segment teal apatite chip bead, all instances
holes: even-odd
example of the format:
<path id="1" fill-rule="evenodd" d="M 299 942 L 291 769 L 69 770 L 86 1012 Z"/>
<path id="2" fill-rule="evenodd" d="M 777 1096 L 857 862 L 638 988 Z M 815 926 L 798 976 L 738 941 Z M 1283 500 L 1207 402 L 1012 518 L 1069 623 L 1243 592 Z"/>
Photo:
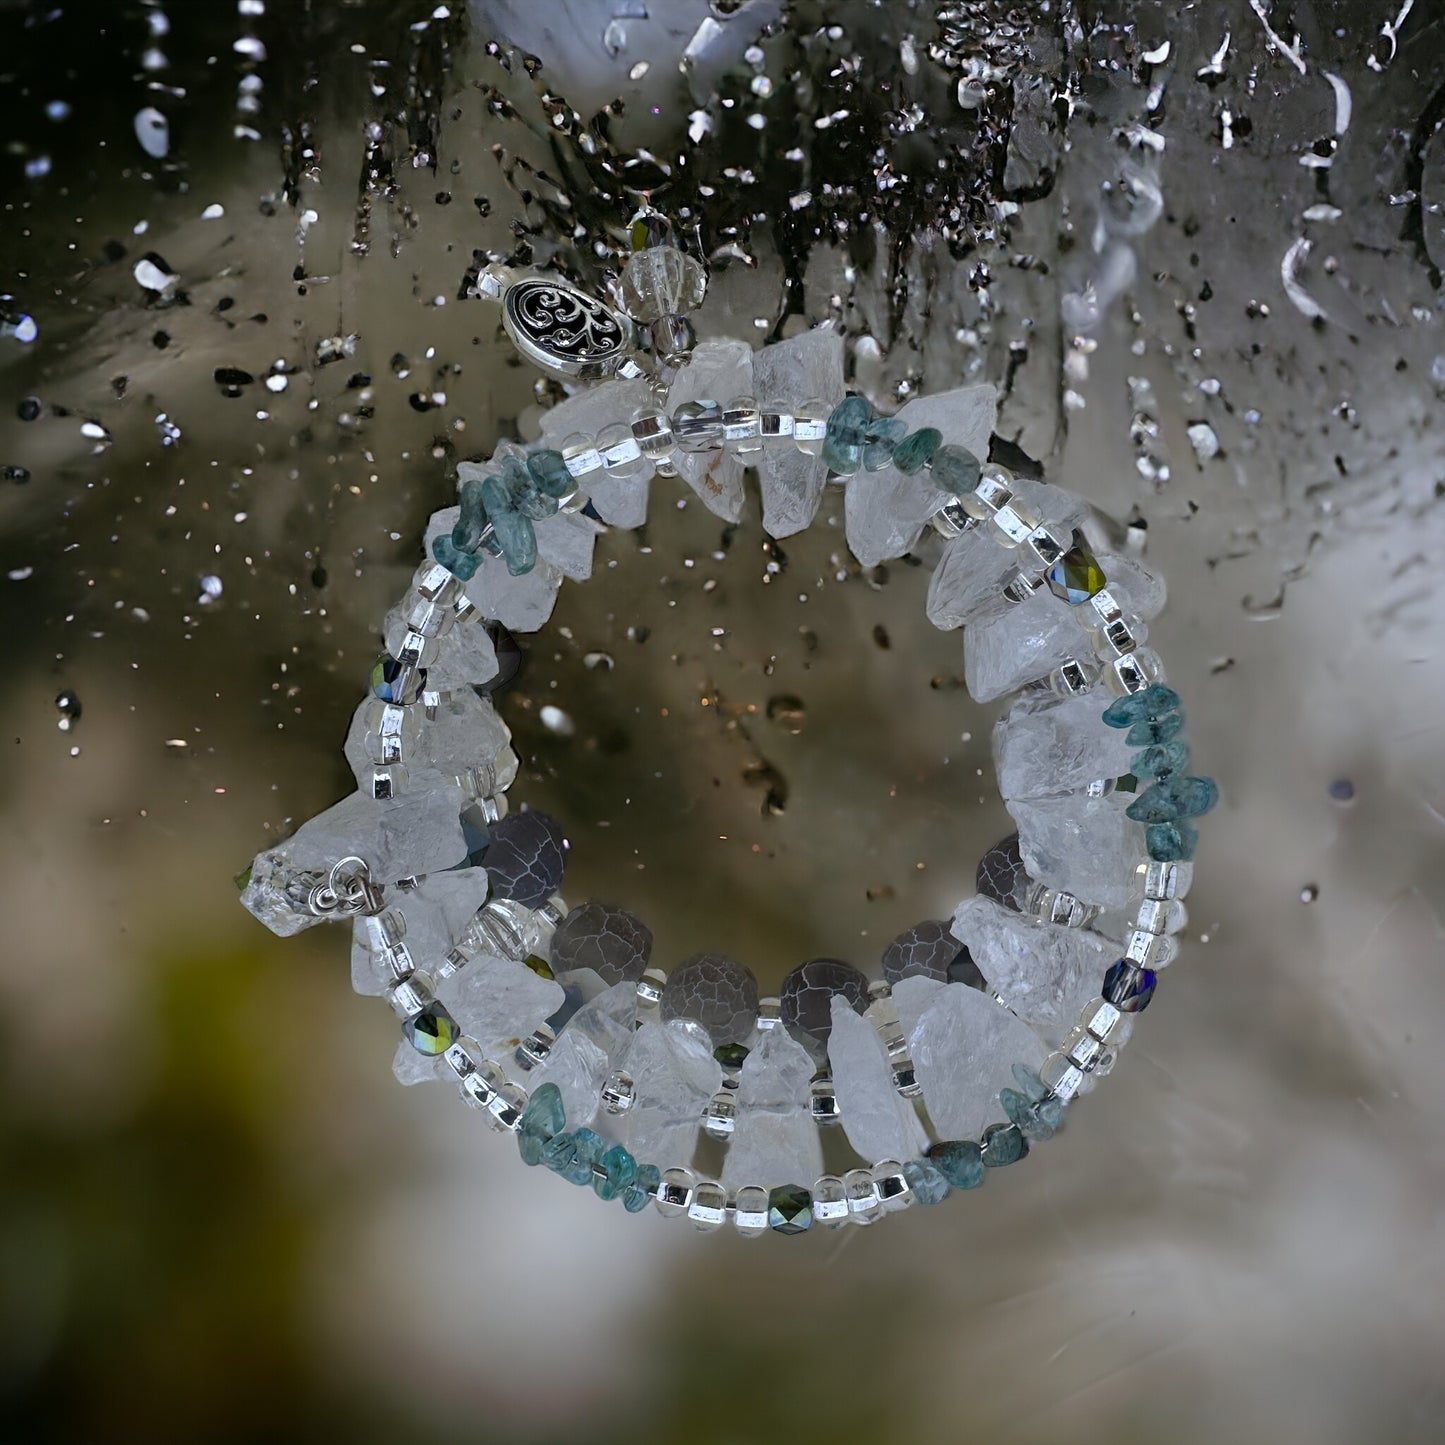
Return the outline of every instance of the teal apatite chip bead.
<path id="1" fill-rule="evenodd" d="M 1016 1124 L 996 1124 L 985 1129 L 981 1142 L 981 1156 L 983 1165 L 987 1167 L 1003 1167 L 1014 1163 L 1026 1156 L 1029 1151 L 1028 1141 Z"/>
<path id="2" fill-rule="evenodd" d="M 503 466 L 502 477 L 512 506 L 524 516 L 531 520 L 540 520 L 555 514 L 558 509 L 558 501 L 542 491 L 525 461 L 518 457 L 510 457 Z"/>
<path id="3" fill-rule="evenodd" d="M 974 491 L 981 479 L 981 462 L 967 449 L 957 445 L 945 444 L 936 449 L 930 463 L 931 477 L 936 486 L 957 496 L 964 496 Z"/>
<path id="4" fill-rule="evenodd" d="M 481 480 L 473 478 L 463 484 L 459 494 L 459 516 L 451 535 L 452 542 L 461 551 L 475 552 L 480 545 L 482 534 L 488 520 L 487 508 L 483 499 L 483 484 Z"/>
<path id="5" fill-rule="evenodd" d="M 1000 1093 L 1000 1103 L 1010 1121 L 1026 1139 L 1044 1140 L 1053 1136 L 1062 1121 L 1063 1102 L 1055 1097 L 1036 1101 L 1013 1089 L 1005 1087 Z"/>
<path id="6" fill-rule="evenodd" d="M 637 1166 L 633 1180 L 622 1192 L 622 1200 L 625 1211 L 634 1213 L 642 1211 L 651 1200 L 661 1177 L 661 1171 L 656 1165 L 644 1164 Z"/>
<path id="7" fill-rule="evenodd" d="M 1173 822 L 1183 818 L 1196 817 L 1208 812 L 1217 804 L 1219 795 L 1217 783 L 1210 777 L 1185 776 L 1167 778 L 1153 784 L 1125 810 L 1131 820 L 1148 824 Z"/>
<path id="8" fill-rule="evenodd" d="M 557 1172 L 570 1183 L 584 1187 L 593 1183 L 593 1165 L 599 1162 L 610 1146 L 604 1139 L 588 1128 L 580 1128 L 571 1134 L 573 1145 L 571 1157 Z"/>
<path id="9" fill-rule="evenodd" d="M 1114 728 L 1126 728 L 1137 722 L 1159 718 L 1182 709 L 1182 701 L 1175 691 L 1163 684 L 1156 683 L 1138 693 L 1119 698 L 1110 704 L 1103 714 L 1105 724 Z"/>
<path id="10" fill-rule="evenodd" d="M 565 1115 L 562 1097 L 557 1085 L 545 1082 L 533 1092 L 519 1119 L 516 1131 L 520 1156 L 525 1164 L 532 1166 L 541 1164 L 544 1146 L 565 1129 Z"/>
<path id="11" fill-rule="evenodd" d="M 1188 744 L 1179 739 L 1171 742 L 1147 748 L 1134 755 L 1130 760 L 1130 770 L 1134 775 L 1164 779 L 1185 772 L 1191 764 L 1192 756 Z"/>
<path id="12" fill-rule="evenodd" d="M 768 1220 L 770 1229 L 782 1234 L 797 1234 L 809 1229 L 812 1222 L 812 1196 L 809 1190 L 797 1184 L 774 1187 L 769 1194 Z"/>
<path id="13" fill-rule="evenodd" d="M 560 500 L 576 489 L 575 483 L 560 452 L 549 449 L 540 449 L 528 455 L 527 466 L 538 487 L 546 496 Z"/>
<path id="14" fill-rule="evenodd" d="M 537 558 L 537 548 L 535 534 L 531 521 L 518 512 L 509 509 L 491 513 L 495 536 L 510 574 L 516 576 L 528 573 L 534 568 Z"/>
<path id="15" fill-rule="evenodd" d="M 1148 825 L 1145 830 L 1146 848 L 1150 858 L 1155 861 L 1167 862 L 1184 861 L 1194 858 L 1199 839 L 1198 831 L 1183 820 Z"/>
<path id="16" fill-rule="evenodd" d="M 867 428 L 862 455 L 863 468 L 867 471 L 880 471 L 892 463 L 896 446 L 906 434 L 907 424 L 896 418 L 876 418 Z"/>
<path id="17" fill-rule="evenodd" d="M 835 406 L 827 421 L 821 455 L 825 464 L 831 471 L 843 475 L 851 475 L 859 470 L 867 430 L 874 416 L 871 404 L 861 396 L 849 395 Z"/>
<path id="18" fill-rule="evenodd" d="M 1036 1071 L 1021 1063 L 1014 1063 L 1011 1071 L 1019 1090 L 1031 1101 L 1037 1103 L 1049 1096 L 1050 1091 Z"/>
<path id="19" fill-rule="evenodd" d="M 469 581 L 474 577 L 481 561 L 478 553 L 459 550 L 449 535 L 441 534 L 434 539 L 432 546 L 433 557 L 441 565 L 449 570 L 460 581 Z"/>
<path id="20" fill-rule="evenodd" d="M 935 1205 L 942 1202 L 950 1192 L 950 1184 L 940 1169 L 931 1161 L 924 1159 L 914 1159 L 904 1162 L 903 1171 L 915 1200 L 924 1205 Z"/>
<path id="21" fill-rule="evenodd" d="M 479 484 L 480 494 L 488 517 L 495 521 L 496 514 L 514 510 L 510 491 L 503 476 L 493 474 L 482 478 Z"/>
<path id="22" fill-rule="evenodd" d="M 576 1139 L 572 1133 L 564 1130 L 558 1133 L 543 1144 L 540 1153 L 540 1163 L 554 1172 L 565 1175 L 565 1171 L 572 1167 L 576 1156 Z"/>
<path id="23" fill-rule="evenodd" d="M 601 1174 L 593 1173 L 592 1186 L 599 1198 L 610 1201 L 619 1197 L 634 1181 L 638 1167 L 634 1158 L 621 1144 L 612 1147 L 603 1154 L 599 1162 L 605 1172 Z"/>
<path id="24" fill-rule="evenodd" d="M 953 1188 L 964 1190 L 980 1187 L 984 1179 L 984 1169 L 980 1144 L 973 1141 L 944 1141 L 932 1145 L 927 1152 L 927 1159 L 944 1177 Z"/>
<path id="25" fill-rule="evenodd" d="M 892 462 L 895 468 L 905 474 L 913 474 L 930 464 L 942 441 L 941 432 L 936 428 L 924 427 L 908 435 L 894 447 Z"/>
<path id="26" fill-rule="evenodd" d="M 1130 726 L 1125 736 L 1126 744 L 1137 747 L 1149 747 L 1173 741 L 1184 731 L 1185 719 L 1183 712 L 1175 712 L 1154 718 L 1141 719 Z"/>

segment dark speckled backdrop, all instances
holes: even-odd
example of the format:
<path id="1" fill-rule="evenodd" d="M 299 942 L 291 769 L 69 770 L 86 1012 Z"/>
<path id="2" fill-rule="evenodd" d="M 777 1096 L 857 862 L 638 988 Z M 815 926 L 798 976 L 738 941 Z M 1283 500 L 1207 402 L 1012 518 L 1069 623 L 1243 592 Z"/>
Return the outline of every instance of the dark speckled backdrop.
<path id="1" fill-rule="evenodd" d="M 82 3 L 0 4 L 4 211 L 0 242 L 0 590 L 8 649 L 0 1007 L 0 1434 L 6 1441 L 943 1441 L 1433 1442 L 1445 1403 L 1445 942 L 1440 593 L 1445 20 L 1427 0 L 1053 0 L 1053 4 L 628 0 Z M 1185 951 L 1117 1071 L 1048 1148 L 977 1195 L 864 1232 L 745 1242 L 615 1210 L 526 1169 L 452 1097 L 392 1081 L 393 1019 L 348 989 L 345 936 L 323 929 L 280 943 L 237 908 L 231 877 L 254 853 L 349 787 L 339 742 L 427 514 L 450 498 L 449 466 L 490 449 L 556 397 L 516 361 L 468 277 L 490 258 L 556 266 L 603 286 L 640 191 L 674 214 L 713 277 L 702 333 L 766 340 L 831 316 L 848 330 L 853 383 L 882 401 L 980 379 L 1002 388 L 998 455 L 1073 487 L 1146 536 L 1174 599 L 1153 634 L 1190 703 L 1197 754 L 1226 790 L 1203 845 Z M 799 958 L 830 953 L 868 965 L 903 925 L 950 910 L 1007 822 L 992 786 L 987 710 L 961 692 L 959 641 L 922 623 L 929 552 L 862 574 L 846 553 L 836 495 L 809 534 L 769 547 L 754 498 L 736 530 L 658 482 L 646 533 L 605 537 L 592 583 L 570 586 L 504 705 L 524 763 L 517 794 L 566 817 L 574 844 L 567 894 L 617 897 L 653 923 L 662 959 L 720 946 L 773 983 Z M 1094 246 L 1101 206 L 1134 216 L 1128 241 Z M 570 737 L 540 725 L 546 702 L 575 721 Z"/>

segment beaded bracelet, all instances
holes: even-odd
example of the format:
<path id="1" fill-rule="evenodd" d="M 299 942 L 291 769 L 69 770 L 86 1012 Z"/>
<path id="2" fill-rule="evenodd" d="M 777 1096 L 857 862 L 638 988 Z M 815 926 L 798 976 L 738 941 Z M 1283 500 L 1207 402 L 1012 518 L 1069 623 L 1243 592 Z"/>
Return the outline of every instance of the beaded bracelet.
<path id="1" fill-rule="evenodd" d="M 547 413 L 541 446 L 500 445 L 489 463 L 459 465 L 459 505 L 430 519 L 426 561 L 385 623 L 386 648 L 345 742 L 359 790 L 256 859 L 241 880 L 245 907 L 283 936 L 328 919 L 352 919 L 354 987 L 386 997 L 403 1024 L 394 1070 L 405 1083 L 449 1076 L 494 1128 L 515 1133 L 521 1155 L 606 1198 L 750 1235 L 860 1222 L 974 1186 L 1058 1130 L 1068 1103 L 1106 1074 L 1176 951 L 1197 837 L 1190 821 L 1216 802 L 1216 784 L 1191 774 L 1181 706 L 1145 638 L 1165 589 L 1138 560 L 1109 552 L 1107 533 L 1078 497 L 983 461 L 993 420 L 990 387 L 913 400 L 890 418 L 842 388 L 842 338 L 825 327 L 755 352 L 741 342 L 693 344 L 683 313 L 702 301 L 703 273 L 649 217 L 623 280 L 627 317 L 562 281 L 488 270 L 477 290 L 502 302 L 505 326 L 526 356 L 554 375 L 600 382 Z M 877 982 L 842 960 L 813 959 L 791 970 L 777 998 L 761 998 L 751 970 L 722 954 L 697 954 L 668 974 L 651 964 L 652 934 L 639 918 L 596 900 L 570 909 L 560 896 L 567 839 L 556 819 L 507 807 L 518 760 L 488 695 L 507 681 L 506 632 L 543 626 L 563 576 L 585 580 L 601 527 L 641 525 L 652 475 L 683 477 L 722 516 L 737 511 L 745 466 L 761 472 L 766 526 L 780 536 L 809 525 L 826 481 L 845 483 L 849 543 L 862 562 L 905 554 L 929 525 L 947 539 L 926 604 L 935 626 L 965 629 L 967 688 L 978 701 L 1019 694 L 993 734 L 1001 791 L 1019 829 L 980 861 L 976 891 L 948 921 L 928 920 L 902 932 L 884 952 Z M 855 1167 L 827 1172 L 823 1146 L 843 1135 Z M 699 1144 L 722 1156 L 721 1168 L 696 1173 Z M 650 347 L 638 354 L 636 321 L 650 323 Z"/>

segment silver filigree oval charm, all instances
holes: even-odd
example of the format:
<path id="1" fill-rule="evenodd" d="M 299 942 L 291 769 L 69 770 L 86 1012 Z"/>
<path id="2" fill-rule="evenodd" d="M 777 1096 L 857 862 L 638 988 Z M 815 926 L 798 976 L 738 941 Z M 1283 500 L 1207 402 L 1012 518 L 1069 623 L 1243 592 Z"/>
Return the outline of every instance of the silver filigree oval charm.
<path id="1" fill-rule="evenodd" d="M 627 363 L 632 341 L 632 324 L 598 300 L 561 279 L 530 277 L 508 287 L 503 298 L 503 324 L 520 353 L 543 371 L 563 379 L 592 381 L 635 370 Z"/>

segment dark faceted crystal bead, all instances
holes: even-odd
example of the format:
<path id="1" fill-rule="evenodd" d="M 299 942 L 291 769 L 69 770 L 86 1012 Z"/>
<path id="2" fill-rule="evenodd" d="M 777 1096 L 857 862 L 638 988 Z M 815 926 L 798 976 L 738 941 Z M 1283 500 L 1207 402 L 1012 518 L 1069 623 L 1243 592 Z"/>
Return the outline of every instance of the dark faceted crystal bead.
<path id="1" fill-rule="evenodd" d="M 781 1020 L 790 1032 L 802 1032 L 823 1043 L 830 1037 L 832 1022 L 832 999 L 835 994 L 843 996 L 853 1010 L 861 1014 L 867 1006 L 868 980 L 856 967 L 844 961 L 828 958 L 817 958 L 795 967 L 784 979 L 780 990 Z"/>
<path id="2" fill-rule="evenodd" d="M 1172 742 L 1147 748 L 1134 755 L 1130 760 L 1130 769 L 1135 775 L 1163 779 L 1185 772 L 1191 764 L 1191 751 L 1187 743 L 1177 740 Z"/>
<path id="3" fill-rule="evenodd" d="M 551 964 L 555 974 L 592 968 L 609 986 L 624 982 L 636 982 L 648 966 L 653 946 L 653 935 L 642 921 L 626 911 L 595 901 L 573 908 L 555 931 L 551 945 Z"/>
<path id="4" fill-rule="evenodd" d="M 1016 1125 L 996 1123 L 985 1128 L 981 1143 L 982 1164 L 987 1167 L 1003 1167 L 1014 1163 L 1026 1156 L 1029 1151 L 1028 1141 Z"/>
<path id="5" fill-rule="evenodd" d="M 1125 738 L 1127 744 L 1137 747 L 1146 747 L 1167 743 L 1175 739 L 1184 729 L 1185 719 L 1181 711 L 1154 718 L 1144 719 L 1131 724 Z"/>
<path id="6" fill-rule="evenodd" d="M 739 1042 L 716 1047 L 713 1052 L 714 1059 L 728 1072 L 735 1073 L 740 1069 L 750 1053 L 749 1048 Z"/>
<path id="7" fill-rule="evenodd" d="M 984 1173 L 980 1144 L 972 1141 L 944 1141 L 932 1145 L 927 1151 L 927 1159 L 934 1165 L 953 1188 L 964 1190 L 976 1188 L 983 1183 Z"/>
<path id="8" fill-rule="evenodd" d="M 1138 967 L 1121 958 L 1107 971 L 1102 990 L 1104 999 L 1122 1012 L 1135 1013 L 1143 1011 L 1151 1001 L 1158 978 L 1153 970 Z"/>
<path id="9" fill-rule="evenodd" d="M 895 984 L 908 977 L 923 977 L 948 982 L 950 967 L 966 949 L 949 931 L 947 924 L 940 921 L 928 920 L 909 928 L 895 938 L 884 951 L 881 962 L 883 975 L 888 983 Z"/>
<path id="10" fill-rule="evenodd" d="M 976 890 L 980 896 L 989 898 L 1016 912 L 1023 911 L 1017 895 L 1028 878 L 1021 856 L 1018 833 L 1014 833 L 999 842 L 985 854 L 979 863 L 976 878 Z"/>
<path id="11" fill-rule="evenodd" d="M 905 474 L 915 474 L 930 463 L 942 442 L 941 432 L 931 427 L 925 427 L 908 435 L 895 447 L 892 460 L 895 468 Z"/>
<path id="12" fill-rule="evenodd" d="M 532 1094 L 520 1117 L 516 1131 L 520 1156 L 525 1165 L 534 1166 L 543 1162 L 543 1149 L 555 1136 L 563 1132 L 565 1125 L 564 1105 L 558 1087 L 552 1083 L 543 1083 Z"/>
<path id="13" fill-rule="evenodd" d="M 660 1013 L 662 1020 L 691 1019 L 706 1029 L 715 1047 L 745 1041 L 751 1034 L 756 1022 L 758 1006 L 758 986 L 750 969 L 724 954 L 695 954 L 672 972 L 661 994 Z"/>
<path id="14" fill-rule="evenodd" d="M 1046 574 L 1047 585 L 1053 594 L 1073 606 L 1079 606 L 1103 590 L 1106 580 L 1103 570 L 1086 543 L 1082 534 L 1075 530 L 1071 548 L 1056 561 Z"/>
<path id="15" fill-rule="evenodd" d="M 400 662 L 383 652 L 372 668 L 370 679 L 372 691 L 375 697 L 386 703 L 406 706 L 416 702 L 424 688 L 427 676 L 426 671 Z"/>
<path id="16" fill-rule="evenodd" d="M 840 475 L 850 475 L 858 471 L 862 461 L 862 453 L 868 427 L 874 416 L 871 404 L 862 396 L 850 394 L 835 406 L 827 421 L 821 456 L 829 470 Z"/>
<path id="17" fill-rule="evenodd" d="M 576 490 L 576 484 L 567 468 L 562 453 L 549 449 L 540 449 L 528 455 L 527 466 L 539 489 L 547 496 L 560 500 Z"/>
<path id="18" fill-rule="evenodd" d="M 812 1197 L 810 1191 L 798 1185 L 783 1185 L 770 1190 L 768 1216 L 770 1228 L 779 1233 L 789 1235 L 803 1232 L 809 1228 L 812 1222 Z"/>
<path id="19" fill-rule="evenodd" d="M 492 827 L 485 863 L 491 890 L 498 897 L 512 899 L 526 907 L 537 907 L 560 888 L 565 868 L 565 835 L 561 824 L 549 815 L 532 809 L 506 816 Z"/>
<path id="20" fill-rule="evenodd" d="M 1145 832 L 1146 846 L 1150 858 L 1156 861 L 1183 861 L 1193 858 L 1197 849 L 1199 838 L 1198 831 L 1185 821 L 1176 821 L 1148 825 Z"/>
<path id="21" fill-rule="evenodd" d="M 454 1019 L 440 1003 L 432 1002 L 417 1016 L 406 1021 L 403 1027 L 404 1036 L 417 1052 L 430 1057 L 439 1057 L 460 1037 L 460 1030 Z"/>
<path id="22" fill-rule="evenodd" d="M 1180 776 L 1159 781 L 1150 787 L 1126 809 L 1127 816 L 1135 821 L 1147 823 L 1169 823 L 1182 818 L 1199 816 L 1211 810 L 1218 802 L 1218 787 L 1214 780 L 1206 777 Z"/>
<path id="23" fill-rule="evenodd" d="M 432 545 L 433 558 L 462 582 L 472 580 L 482 560 L 475 551 L 458 550 L 450 536 L 443 534 L 435 538 Z"/>
<path id="24" fill-rule="evenodd" d="M 964 496 L 976 490 L 981 477 L 981 464 L 978 458 L 961 446 L 946 444 L 937 448 L 930 462 L 930 476 L 936 486 L 957 496 Z"/>
<path id="25" fill-rule="evenodd" d="M 1140 692 L 1116 699 L 1104 710 L 1103 721 L 1112 728 L 1125 728 L 1139 721 L 1162 717 L 1181 709 L 1182 701 L 1176 692 L 1163 684 L 1156 683 Z"/>

